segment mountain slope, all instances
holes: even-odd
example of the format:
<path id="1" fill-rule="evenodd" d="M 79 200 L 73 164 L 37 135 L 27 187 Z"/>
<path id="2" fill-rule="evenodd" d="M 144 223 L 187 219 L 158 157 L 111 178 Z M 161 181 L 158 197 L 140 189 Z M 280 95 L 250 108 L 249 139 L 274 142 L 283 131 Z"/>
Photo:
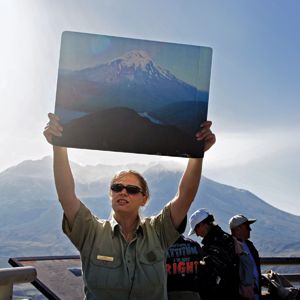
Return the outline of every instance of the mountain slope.
<path id="1" fill-rule="evenodd" d="M 62 233 L 61 228 L 62 212 L 55 191 L 51 166 L 53 161 L 48 157 L 41 160 L 33 161 L 26 161 L 5 171 L 0 174 L 0 197 L 2 206 L 0 212 L 0 240 L 1 244 L 0 256 L 56 255 L 63 254 L 75 254 L 76 250 Z M 217 222 L 228 232 L 227 221 L 233 214 L 242 213 L 249 217 L 258 219 L 256 223 L 252 225 L 251 237 L 260 251 L 260 255 L 300 255 L 300 238 L 298 233 L 300 228 L 300 217 L 282 211 L 271 206 L 248 191 L 221 184 L 203 177 L 200 189 L 189 213 L 201 207 L 205 207 L 214 214 Z M 124 166 L 87 166 L 83 167 L 76 164 L 72 164 L 76 178 L 77 193 L 83 202 L 97 215 L 101 218 L 108 218 L 110 214 L 110 202 L 107 195 L 110 178 L 113 173 Z M 166 164 L 153 164 L 148 166 L 144 165 L 132 166 L 144 174 L 150 186 L 151 198 L 149 203 L 143 212 L 144 216 L 156 214 L 175 195 L 182 172 L 182 166 Z M 96 182 L 94 178 L 99 178 Z M 89 182 L 86 178 L 90 178 Z"/>

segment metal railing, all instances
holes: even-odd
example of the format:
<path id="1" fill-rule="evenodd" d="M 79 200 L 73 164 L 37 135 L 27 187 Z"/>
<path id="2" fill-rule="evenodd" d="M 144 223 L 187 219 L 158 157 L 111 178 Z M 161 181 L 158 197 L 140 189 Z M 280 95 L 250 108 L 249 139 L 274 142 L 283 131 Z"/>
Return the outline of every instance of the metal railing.
<path id="1" fill-rule="evenodd" d="M 27 258 L 16 258 L 14 259 L 10 259 L 10 264 L 17 267 L 6 269 L 0 269 L 0 300 L 12 299 L 13 284 L 19 283 L 32 282 L 37 288 L 37 283 L 38 281 L 36 269 L 33 267 L 20 267 L 21 264 L 15 261 L 26 261 Z M 300 257 L 261 257 L 261 266 L 299 266 L 300 269 Z M 290 272 L 286 274 L 280 273 L 282 275 L 291 283 L 300 283 L 300 273 L 292 273 Z M 35 258 L 35 260 L 47 259 L 48 260 L 55 259 L 53 260 L 62 259 L 76 259 L 80 260 L 80 256 L 71 256 L 53 257 L 49 257 Z M 40 283 L 39 285 L 39 289 L 44 295 L 45 290 L 40 288 Z M 34 258 L 28 258 L 27 260 L 34 261 Z"/>
<path id="2" fill-rule="evenodd" d="M 263 266 L 283 266 L 287 265 L 292 266 L 290 265 L 297 266 L 297 264 L 300 268 L 300 257 L 263 257 L 260 259 L 262 267 Z M 289 281 L 292 283 L 300 283 L 300 273 L 279 273 L 282 275 Z"/>
<path id="3" fill-rule="evenodd" d="M 34 281 L 37 275 L 36 269 L 34 267 L 26 266 L 27 267 L 5 268 L 0 269 L 0 300 L 7 300 L 12 299 L 13 291 L 13 285 L 16 284 L 22 283 L 26 283 Z"/>

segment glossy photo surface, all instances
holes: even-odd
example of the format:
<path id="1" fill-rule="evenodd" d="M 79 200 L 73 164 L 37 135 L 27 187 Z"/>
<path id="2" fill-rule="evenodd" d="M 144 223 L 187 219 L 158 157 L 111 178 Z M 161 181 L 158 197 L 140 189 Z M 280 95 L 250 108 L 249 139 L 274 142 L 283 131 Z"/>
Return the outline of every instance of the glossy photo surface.
<path id="1" fill-rule="evenodd" d="M 62 138 L 55 138 L 54 144 L 68 147 L 112 151 L 184 157 L 188 156 L 199 157 L 203 155 L 200 142 L 196 141 L 195 134 L 199 129 L 201 123 L 207 119 L 207 115 L 212 54 L 212 49 L 207 47 L 152 41 L 85 33 L 69 32 L 64 32 L 62 36 L 56 98 L 55 112 L 59 117 L 64 129 Z"/>

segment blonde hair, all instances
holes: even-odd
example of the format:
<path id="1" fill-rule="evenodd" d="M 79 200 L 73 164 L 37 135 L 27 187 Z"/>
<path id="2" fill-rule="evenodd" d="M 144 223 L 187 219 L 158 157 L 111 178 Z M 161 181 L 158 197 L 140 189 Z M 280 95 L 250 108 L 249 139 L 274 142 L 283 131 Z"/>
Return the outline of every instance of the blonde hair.
<path id="1" fill-rule="evenodd" d="M 122 170 L 115 174 L 110 183 L 110 185 L 114 184 L 115 183 L 121 178 L 127 175 L 134 175 L 138 180 L 140 184 L 143 191 L 143 194 L 147 197 L 147 201 L 149 200 L 150 196 L 148 185 L 145 179 L 141 174 L 136 171 L 132 170 L 128 169 L 130 170 Z"/>

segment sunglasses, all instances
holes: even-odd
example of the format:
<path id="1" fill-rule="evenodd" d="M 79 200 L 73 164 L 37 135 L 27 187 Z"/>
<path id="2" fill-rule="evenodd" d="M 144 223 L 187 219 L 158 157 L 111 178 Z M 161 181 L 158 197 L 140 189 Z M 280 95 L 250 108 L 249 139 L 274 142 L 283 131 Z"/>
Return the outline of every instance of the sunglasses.
<path id="1" fill-rule="evenodd" d="M 122 184 L 116 183 L 111 185 L 110 189 L 115 192 L 120 192 L 124 189 L 126 189 L 127 193 L 130 194 L 136 194 L 140 193 L 144 194 L 143 190 L 139 187 L 134 185 L 128 185 L 126 186 Z"/>

